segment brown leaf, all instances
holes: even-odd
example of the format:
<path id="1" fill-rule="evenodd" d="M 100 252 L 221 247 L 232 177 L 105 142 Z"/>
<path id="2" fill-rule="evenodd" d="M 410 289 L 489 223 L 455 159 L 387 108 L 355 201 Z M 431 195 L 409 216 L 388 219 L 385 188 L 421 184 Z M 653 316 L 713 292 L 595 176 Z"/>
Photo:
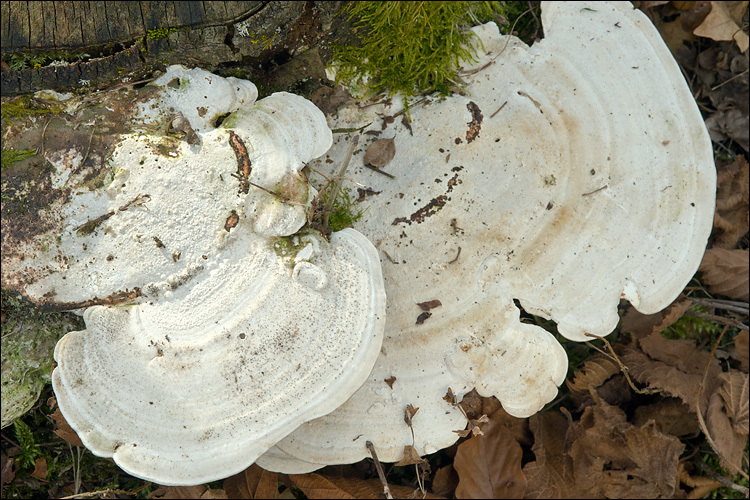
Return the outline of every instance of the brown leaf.
<path id="1" fill-rule="evenodd" d="M 623 317 L 621 328 L 623 332 L 631 333 L 636 337 L 644 337 L 653 333 L 657 333 L 662 331 L 674 323 L 683 316 L 686 311 L 691 307 L 692 301 L 684 295 L 680 295 L 670 306 L 658 313 L 649 315 L 644 315 L 631 306 L 629 306 L 627 311 Z"/>
<path id="2" fill-rule="evenodd" d="M 398 466 L 404 466 L 418 464 L 427 461 L 421 457 L 417 452 L 413 446 L 409 445 L 404 446 L 404 452 L 403 456 L 401 460 L 394 465 Z"/>
<path id="3" fill-rule="evenodd" d="M 688 406 L 683 403 L 677 398 L 667 398 L 653 404 L 647 405 L 641 405 L 636 408 L 633 418 L 633 424 L 637 426 L 643 426 L 650 420 L 654 421 L 658 430 L 663 433 L 679 437 L 697 434 L 700 430 L 697 417 L 694 412 L 690 412 Z"/>
<path id="4" fill-rule="evenodd" d="M 426 320 L 432 316 L 432 312 L 424 311 L 426 312 L 422 312 L 417 318 L 415 324 L 419 325 L 423 324 Z"/>
<path id="5" fill-rule="evenodd" d="M 712 439 L 712 444 L 719 456 L 721 466 L 729 470 L 732 475 L 739 472 L 742 461 L 742 455 L 747 439 L 747 433 L 742 434 L 736 431 L 729 414 L 730 410 L 726 405 L 725 397 L 733 396 L 727 393 L 723 394 L 719 391 L 711 395 L 706 417 L 706 426 Z M 724 385 L 731 384 L 732 377 L 727 373 L 721 373 Z M 746 420 L 740 416 L 739 426 L 746 425 Z M 742 412 L 741 401 L 739 401 L 738 411 Z M 739 374 L 746 379 L 747 375 Z M 747 414 L 745 405 L 745 416 Z"/>
<path id="6" fill-rule="evenodd" d="M 608 498 L 650 498 L 674 496 L 678 486 L 677 466 L 679 458 L 685 446 L 675 436 L 667 436 L 658 431 L 652 421 L 638 428 L 627 422 L 625 413 L 617 407 L 609 405 L 594 394 L 597 405 L 586 408 L 580 422 L 583 431 L 570 446 L 569 458 L 572 462 L 576 486 L 596 496 Z"/>
<path id="7" fill-rule="evenodd" d="M 4 485 L 12 482 L 15 476 L 14 465 L 14 458 L 9 458 L 5 453 L 0 456 L 0 484 Z"/>
<path id="8" fill-rule="evenodd" d="M 392 390 L 393 387 L 393 383 L 398 379 L 394 376 L 392 376 L 384 380 L 388 385 Z"/>
<path id="9" fill-rule="evenodd" d="M 432 493 L 448 498 L 452 498 L 455 490 L 458 484 L 459 479 L 457 473 L 452 465 L 447 465 L 437 470 L 433 478 L 432 485 Z"/>
<path id="10" fill-rule="evenodd" d="M 226 479 L 223 485 L 225 491 L 228 499 L 247 499 L 270 498 L 279 498 L 278 485 L 278 473 L 267 471 L 254 464 L 242 472 Z"/>
<path id="11" fill-rule="evenodd" d="M 742 17 L 747 6 L 747 2 L 731 2 L 711 1 L 712 7 L 710 12 L 704 20 L 694 31 L 694 35 L 710 38 L 716 41 L 722 41 L 735 40 L 741 52 L 745 52 L 750 45 L 750 41 L 747 34 L 737 25 L 742 23 Z M 730 7 L 730 3 L 735 4 Z"/>
<path id="12" fill-rule="evenodd" d="M 693 489 L 692 491 L 688 492 L 687 498 L 692 499 L 704 498 L 709 493 L 723 485 L 719 482 L 711 478 L 703 476 L 691 476 L 685 469 L 683 464 L 681 463 L 678 468 L 678 475 L 682 483 Z"/>
<path id="13" fill-rule="evenodd" d="M 504 428 L 499 421 L 491 421 L 484 429 L 484 435 L 475 436 L 459 445 L 453 465 L 459 475 L 459 483 L 455 493 L 457 498 L 523 498 L 526 491 L 526 479 L 521 469 L 522 449 L 518 443 Z"/>
<path id="14" fill-rule="evenodd" d="M 473 388 L 473 390 L 465 394 L 459 404 L 468 418 L 477 418 L 483 414 L 483 399 Z"/>
<path id="15" fill-rule="evenodd" d="M 364 164 L 376 167 L 382 167 L 389 163 L 394 158 L 396 151 L 394 138 L 388 139 L 379 139 L 370 144 L 364 157 Z"/>
<path id="16" fill-rule="evenodd" d="M 631 346 L 625 348 L 621 359 L 628 368 L 631 376 L 637 381 L 647 383 L 649 387 L 662 389 L 679 398 L 689 407 L 692 412 L 696 411 L 696 399 L 698 388 L 703 378 L 704 369 L 709 366 L 701 398 L 701 409 L 705 414 L 709 395 L 713 393 L 720 383 L 718 376 L 722 371 L 716 358 L 711 358 L 708 352 L 697 349 L 694 342 L 690 340 L 665 339 L 656 333 L 639 340 L 640 350 Z"/>
<path id="17" fill-rule="evenodd" d="M 296 487 L 302 490 L 309 499 L 353 499 L 382 498 L 384 489 L 382 483 L 377 479 L 364 480 L 353 478 L 345 478 L 326 476 L 313 473 L 307 474 L 288 474 L 289 478 Z M 421 491 L 404 486 L 388 485 L 395 498 L 422 498 Z M 428 493 L 425 498 L 441 498 L 436 495 Z"/>
<path id="18" fill-rule="evenodd" d="M 750 335 L 748 331 L 744 330 L 738 333 L 734 340 L 735 348 L 732 354 L 735 358 L 739 360 L 741 364 L 741 370 L 746 373 L 748 373 L 750 362 Z"/>
<path id="19" fill-rule="evenodd" d="M 166 499 L 173 500 L 193 499 L 210 500 L 223 500 L 227 499 L 227 495 L 224 489 L 211 489 L 204 485 L 199 485 L 195 486 L 171 486 L 167 487 L 161 486 L 149 494 L 148 498 Z"/>
<path id="20" fill-rule="evenodd" d="M 728 250 L 719 248 L 708 249 L 699 268 L 703 273 L 703 281 L 712 293 L 723 295 L 744 301 L 750 300 L 750 254 L 747 249 Z"/>
<path id="21" fill-rule="evenodd" d="M 440 300 L 436 299 L 432 300 L 416 304 L 424 311 L 430 311 L 430 310 L 441 306 L 442 304 Z"/>
<path id="22" fill-rule="evenodd" d="M 408 403 L 404 411 L 404 420 L 407 425 L 411 426 L 413 417 L 415 416 L 419 409 L 418 407 L 414 407 L 413 405 L 409 404 Z"/>
<path id="23" fill-rule="evenodd" d="M 54 433 L 68 443 L 74 446 L 84 447 L 84 446 L 77 434 L 70 426 L 64 418 L 59 409 L 57 407 L 51 417 L 54 419 L 56 426 Z"/>
<path id="24" fill-rule="evenodd" d="M 719 377 L 723 382 L 718 391 L 718 393 L 723 399 L 726 412 L 732 422 L 732 427 L 736 433 L 747 436 L 750 430 L 749 389 L 749 375 L 735 370 L 722 373 Z"/>
<path id="25" fill-rule="evenodd" d="M 529 425 L 534 437 L 534 443 L 532 449 L 536 457 L 536 461 L 528 463 L 524 466 L 523 471 L 527 479 L 527 487 L 526 498 L 590 498 L 579 490 L 573 477 L 572 463 L 566 456 L 565 440 L 569 423 L 561 413 L 546 413 L 536 414 L 529 419 Z"/>
<path id="26" fill-rule="evenodd" d="M 589 357 L 584 363 L 580 370 L 575 371 L 572 380 L 567 379 L 566 383 L 571 392 L 575 394 L 588 394 L 590 387 L 596 388 L 602 385 L 607 379 L 620 372 L 620 368 L 614 360 L 601 354 L 596 354 Z"/>
<path id="27" fill-rule="evenodd" d="M 35 460 L 35 466 L 34 470 L 31 475 L 31 476 L 41 480 L 46 480 L 48 474 L 47 465 L 46 459 L 44 457 L 40 457 Z"/>
<path id="28" fill-rule="evenodd" d="M 716 238 L 712 247 L 731 249 L 736 248 L 738 240 L 749 230 L 748 217 L 750 206 L 750 168 L 746 159 L 742 156 L 738 156 L 734 162 L 725 165 L 717 166 L 717 178 L 716 211 L 714 217 L 714 234 Z"/>

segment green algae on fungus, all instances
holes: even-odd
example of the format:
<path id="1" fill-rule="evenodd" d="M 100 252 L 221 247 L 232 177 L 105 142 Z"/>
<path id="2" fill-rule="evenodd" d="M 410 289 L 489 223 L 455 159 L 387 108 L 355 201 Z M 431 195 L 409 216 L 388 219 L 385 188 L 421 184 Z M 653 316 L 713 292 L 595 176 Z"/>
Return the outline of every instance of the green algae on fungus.
<path id="1" fill-rule="evenodd" d="M 390 96 L 400 92 L 407 98 L 435 91 L 447 94 L 452 86 L 459 86 L 460 80 L 458 74 L 460 61 L 472 61 L 476 53 L 476 44 L 469 43 L 474 36 L 469 29 L 471 25 L 490 20 L 504 9 L 503 2 L 385 2 L 365 1 L 348 3 L 344 8 L 355 20 L 354 29 L 365 31 L 361 38 L 361 46 L 340 46 L 335 48 L 333 57 L 337 81 L 357 85 L 370 78 L 365 86 L 373 94 L 386 93 Z"/>

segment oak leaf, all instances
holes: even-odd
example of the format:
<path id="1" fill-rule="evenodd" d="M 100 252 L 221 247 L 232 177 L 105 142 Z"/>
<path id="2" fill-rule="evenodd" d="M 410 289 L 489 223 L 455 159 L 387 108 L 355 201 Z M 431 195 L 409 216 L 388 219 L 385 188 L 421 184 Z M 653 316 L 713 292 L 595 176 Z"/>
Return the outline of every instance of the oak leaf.
<path id="1" fill-rule="evenodd" d="M 697 36 L 710 38 L 716 41 L 725 41 L 734 40 L 741 52 L 745 52 L 750 45 L 750 39 L 740 26 L 744 12 L 747 7 L 747 2 L 729 2 L 711 1 L 712 6 L 711 10 L 704 20 L 693 32 Z"/>
<path id="2" fill-rule="evenodd" d="M 744 301 L 750 300 L 750 254 L 748 249 L 742 249 L 729 250 L 717 248 L 707 250 L 698 270 L 703 272 L 703 281 L 712 293 L 723 295 Z"/>

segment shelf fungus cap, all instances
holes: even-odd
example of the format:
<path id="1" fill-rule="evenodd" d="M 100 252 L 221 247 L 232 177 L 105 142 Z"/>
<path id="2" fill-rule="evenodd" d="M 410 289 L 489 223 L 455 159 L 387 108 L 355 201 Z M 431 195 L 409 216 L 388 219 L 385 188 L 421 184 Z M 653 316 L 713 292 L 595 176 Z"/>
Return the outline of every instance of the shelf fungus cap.
<path id="1" fill-rule="evenodd" d="M 534 325 L 520 323 L 516 299 L 527 312 L 555 321 L 561 335 L 578 342 L 609 334 L 617 325 L 617 306 L 623 297 L 644 313 L 655 313 L 670 304 L 697 271 L 712 226 L 716 177 L 710 140 L 699 111 L 674 59 L 649 20 L 626 2 L 551 2 L 541 5 L 546 37 L 530 48 L 516 38 L 500 36 L 494 22 L 474 28 L 485 49 L 475 63 L 464 65 L 465 93 L 412 106 L 409 127 L 394 122 L 387 136 L 395 132 L 395 155 L 385 169 L 392 178 L 364 167 L 361 153 L 353 156 L 347 174 L 363 184 L 358 193 L 368 208 L 354 226 L 379 246 L 388 300 L 388 320 L 382 352 L 368 381 L 337 411 L 302 425 L 257 462 L 263 467 L 282 472 L 300 472 L 328 464 L 353 463 L 370 455 L 363 443 L 372 441 L 381 461 L 399 461 L 407 444 L 423 455 L 451 445 L 467 421 L 458 409 L 443 399 L 449 388 L 458 400 L 474 387 L 483 396 L 496 396 L 512 416 L 529 417 L 553 399 L 568 367 L 564 351 L 552 335 Z M 368 131 L 379 132 L 383 116 L 392 116 L 400 110 L 383 104 L 364 108 L 341 108 L 331 126 L 352 129 L 374 120 Z M 418 407 L 410 430 L 403 417 L 407 404 Z M 343 156 L 347 142 L 338 138 L 328 156 Z"/>
<path id="2" fill-rule="evenodd" d="M 270 238 L 295 234 L 305 224 L 308 210 L 316 193 L 301 171 L 308 161 L 325 153 L 332 143 L 332 134 L 321 111 L 308 100 L 289 93 L 275 93 L 255 103 L 252 83 L 224 79 L 201 70 L 170 67 L 161 87 L 151 88 L 143 108 L 153 112 L 141 129 L 120 136 L 103 156 L 105 167 L 93 172 L 80 166 L 84 151 L 49 151 L 48 158 L 55 167 L 51 183 L 57 188 L 37 195 L 59 197 L 46 210 L 39 210 L 38 227 L 19 229 L 20 239 L 5 230 L 6 212 L 3 219 L 2 281 L 4 287 L 17 291 L 36 304 L 47 308 L 72 309 L 152 298 L 168 292 L 195 267 L 212 261 L 241 228 Z M 171 92 L 180 112 L 190 118 L 189 110 L 202 107 L 204 94 L 218 103 L 211 112 L 231 112 L 218 128 L 190 121 L 201 141 L 197 145 L 164 132 L 174 121 L 175 108 L 169 105 Z M 183 95 L 168 85 L 174 80 L 187 89 Z M 96 189 L 85 181 L 93 175 L 99 180 Z"/>
<path id="3" fill-rule="evenodd" d="M 260 237 L 248 231 L 226 246 L 219 258 L 194 272 L 191 285 L 178 288 L 170 298 L 124 307 L 93 306 L 83 312 L 87 330 L 68 333 L 56 346 L 53 385 L 62 414 L 95 455 L 113 458 L 127 473 L 165 485 L 194 485 L 227 477 L 248 467 L 255 459 L 306 420 L 324 415 L 341 405 L 366 379 L 380 350 L 385 320 L 385 296 L 376 249 L 359 232 L 347 229 L 332 234 L 330 242 L 312 232 L 277 240 Z"/>

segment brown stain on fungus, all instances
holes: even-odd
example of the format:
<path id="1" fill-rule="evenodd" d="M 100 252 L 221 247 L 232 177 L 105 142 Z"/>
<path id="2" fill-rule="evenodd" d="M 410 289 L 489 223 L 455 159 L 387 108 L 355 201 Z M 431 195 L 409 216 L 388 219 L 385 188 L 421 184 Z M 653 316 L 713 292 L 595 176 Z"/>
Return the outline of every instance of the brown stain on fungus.
<path id="1" fill-rule="evenodd" d="M 466 136 L 467 143 L 473 142 L 479 135 L 481 129 L 481 125 L 483 118 L 481 111 L 477 104 L 472 101 L 467 104 L 467 108 L 470 112 L 472 117 L 471 121 L 467 124 L 469 128 L 467 131 Z"/>
<path id="2" fill-rule="evenodd" d="M 247 149 L 243 141 L 237 134 L 230 130 L 229 132 L 229 144 L 232 148 L 235 154 L 237 161 L 237 176 L 240 180 L 240 192 L 245 194 L 249 192 L 249 181 L 252 170 L 252 166 Z"/>
<path id="3" fill-rule="evenodd" d="M 224 227 L 224 228 L 228 233 L 232 228 L 236 227 L 239 221 L 239 217 L 235 210 L 232 210 L 230 214 L 227 218 Z"/>

